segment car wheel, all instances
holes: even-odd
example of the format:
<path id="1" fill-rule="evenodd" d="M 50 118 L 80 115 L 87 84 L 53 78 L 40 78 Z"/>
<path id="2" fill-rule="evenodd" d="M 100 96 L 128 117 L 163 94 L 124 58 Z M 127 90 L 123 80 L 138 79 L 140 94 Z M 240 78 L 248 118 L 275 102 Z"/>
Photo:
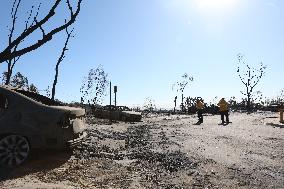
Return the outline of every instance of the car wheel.
<path id="1" fill-rule="evenodd" d="M 13 167 L 17 166 L 21 164 L 26 160 L 28 156 L 30 151 L 30 147 L 28 142 L 27 139 L 21 136 L 17 135 L 10 135 L 5 137 L 0 140 L 0 165 L 7 167 Z"/>

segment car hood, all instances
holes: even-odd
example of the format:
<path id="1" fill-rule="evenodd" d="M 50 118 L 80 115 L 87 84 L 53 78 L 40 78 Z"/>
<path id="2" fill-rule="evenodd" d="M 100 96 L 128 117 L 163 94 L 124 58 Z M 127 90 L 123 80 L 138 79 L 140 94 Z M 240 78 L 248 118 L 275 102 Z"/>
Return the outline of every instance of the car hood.
<path id="1" fill-rule="evenodd" d="M 71 114 L 75 114 L 77 117 L 85 115 L 85 109 L 73 107 L 65 106 L 48 106 L 55 109 L 67 111 L 71 113 Z"/>

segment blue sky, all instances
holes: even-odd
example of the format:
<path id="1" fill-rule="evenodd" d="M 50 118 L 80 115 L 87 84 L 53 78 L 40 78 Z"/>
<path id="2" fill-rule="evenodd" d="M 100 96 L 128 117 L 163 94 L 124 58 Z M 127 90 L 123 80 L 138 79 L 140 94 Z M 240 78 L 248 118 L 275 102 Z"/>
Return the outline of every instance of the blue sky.
<path id="1" fill-rule="evenodd" d="M 242 97 L 240 90 L 244 89 L 236 73 L 237 65 L 237 53 L 245 53 L 245 60 L 252 65 L 257 66 L 261 62 L 268 66 L 265 76 L 255 90 L 261 90 L 265 96 L 276 96 L 284 86 L 282 77 L 284 68 L 284 1 L 278 0 L 83 0 L 82 10 L 75 25 L 75 38 L 71 39 L 66 57 L 60 68 L 60 74 L 56 97 L 63 101 L 79 101 L 81 95 L 79 91 L 83 79 L 91 68 L 95 68 L 102 64 L 113 84 L 118 86 L 117 100 L 119 105 L 143 105 L 146 97 L 154 99 L 158 107 L 170 107 L 173 103 L 174 96 L 179 95 L 176 91 L 172 91 L 172 84 L 179 80 L 185 72 L 194 77 L 194 81 L 185 89 L 185 96 L 203 96 L 207 102 L 211 100 L 216 96 L 228 98 L 232 96 Z M 30 81 L 43 90 L 52 85 L 55 64 L 65 40 L 65 35 L 63 33 L 58 35 L 50 42 L 43 47 L 21 58 L 15 69 L 27 76 Z M 7 43 L 7 26 L 10 22 L 9 17 L 9 12 L 12 0 L 2 0 L 0 8 L 0 48 L 3 49 Z M 37 5 L 40 0 L 29 1 L 23 0 L 17 28 L 17 33 L 23 30 L 22 22 L 27 16 L 26 12 L 33 4 Z M 65 20 L 66 12 L 60 7 L 58 14 L 51 24 L 55 25 Z M 43 1 L 41 15 L 46 12 L 52 1 L 47 2 Z M 6 63 L 1 63 L 0 68 L 1 74 L 6 68 Z M 28 43 L 36 39 L 36 35 L 25 42 Z M 108 103 L 108 95 L 103 103 Z"/>

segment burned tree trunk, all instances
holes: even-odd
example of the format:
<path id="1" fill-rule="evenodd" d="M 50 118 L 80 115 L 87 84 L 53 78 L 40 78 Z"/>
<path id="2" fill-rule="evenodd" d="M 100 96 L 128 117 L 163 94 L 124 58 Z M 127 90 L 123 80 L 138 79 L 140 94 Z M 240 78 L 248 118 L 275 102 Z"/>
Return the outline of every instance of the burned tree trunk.
<path id="1" fill-rule="evenodd" d="M 12 73 L 12 69 L 11 71 L 10 67 L 8 63 L 8 69 L 6 73 L 5 71 L 5 77 L 6 75 L 5 80 L 6 78 L 5 85 L 9 85 L 11 79 Z"/>
<path id="2" fill-rule="evenodd" d="M 73 28 L 71 32 L 68 32 L 68 29 L 66 28 L 67 37 L 65 42 L 64 45 L 63 49 L 62 49 L 60 57 L 59 57 L 55 67 L 55 75 L 52 88 L 52 94 L 51 98 L 53 101 L 55 96 L 56 90 L 56 85 L 58 81 L 59 69 L 60 64 L 63 60 L 65 57 L 65 52 L 69 49 L 67 48 L 70 37 L 75 37 L 73 36 L 72 36 L 73 30 Z"/>

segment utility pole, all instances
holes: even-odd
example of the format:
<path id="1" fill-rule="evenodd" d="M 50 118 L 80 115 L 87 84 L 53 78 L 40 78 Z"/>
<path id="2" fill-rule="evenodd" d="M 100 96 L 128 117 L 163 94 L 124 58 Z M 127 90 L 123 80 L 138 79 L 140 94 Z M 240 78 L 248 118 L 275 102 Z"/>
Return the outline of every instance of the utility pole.
<path id="1" fill-rule="evenodd" d="M 174 109 L 174 114 L 176 110 L 176 105 L 177 97 L 176 95 L 175 97 L 174 104 L 175 102 Z"/>
<path id="2" fill-rule="evenodd" d="M 111 82 L 110 83 L 110 100 L 109 113 L 109 121 L 111 125 L 112 123 L 112 113 L 111 102 L 111 98 L 112 100 L 111 95 L 112 91 Z"/>
<path id="3" fill-rule="evenodd" d="M 114 90 L 115 98 L 115 108 L 117 104 L 116 101 L 117 103 L 116 99 L 117 87 L 118 86 L 114 86 Z"/>
<path id="4" fill-rule="evenodd" d="M 111 99 L 112 90 L 112 86 L 110 81 L 110 103 L 109 103 L 111 107 L 111 101 L 112 97 Z"/>
<path id="5" fill-rule="evenodd" d="M 182 92 L 182 97 L 181 110 L 183 114 L 184 108 L 184 103 L 183 102 L 184 98 L 183 91 Z"/>

